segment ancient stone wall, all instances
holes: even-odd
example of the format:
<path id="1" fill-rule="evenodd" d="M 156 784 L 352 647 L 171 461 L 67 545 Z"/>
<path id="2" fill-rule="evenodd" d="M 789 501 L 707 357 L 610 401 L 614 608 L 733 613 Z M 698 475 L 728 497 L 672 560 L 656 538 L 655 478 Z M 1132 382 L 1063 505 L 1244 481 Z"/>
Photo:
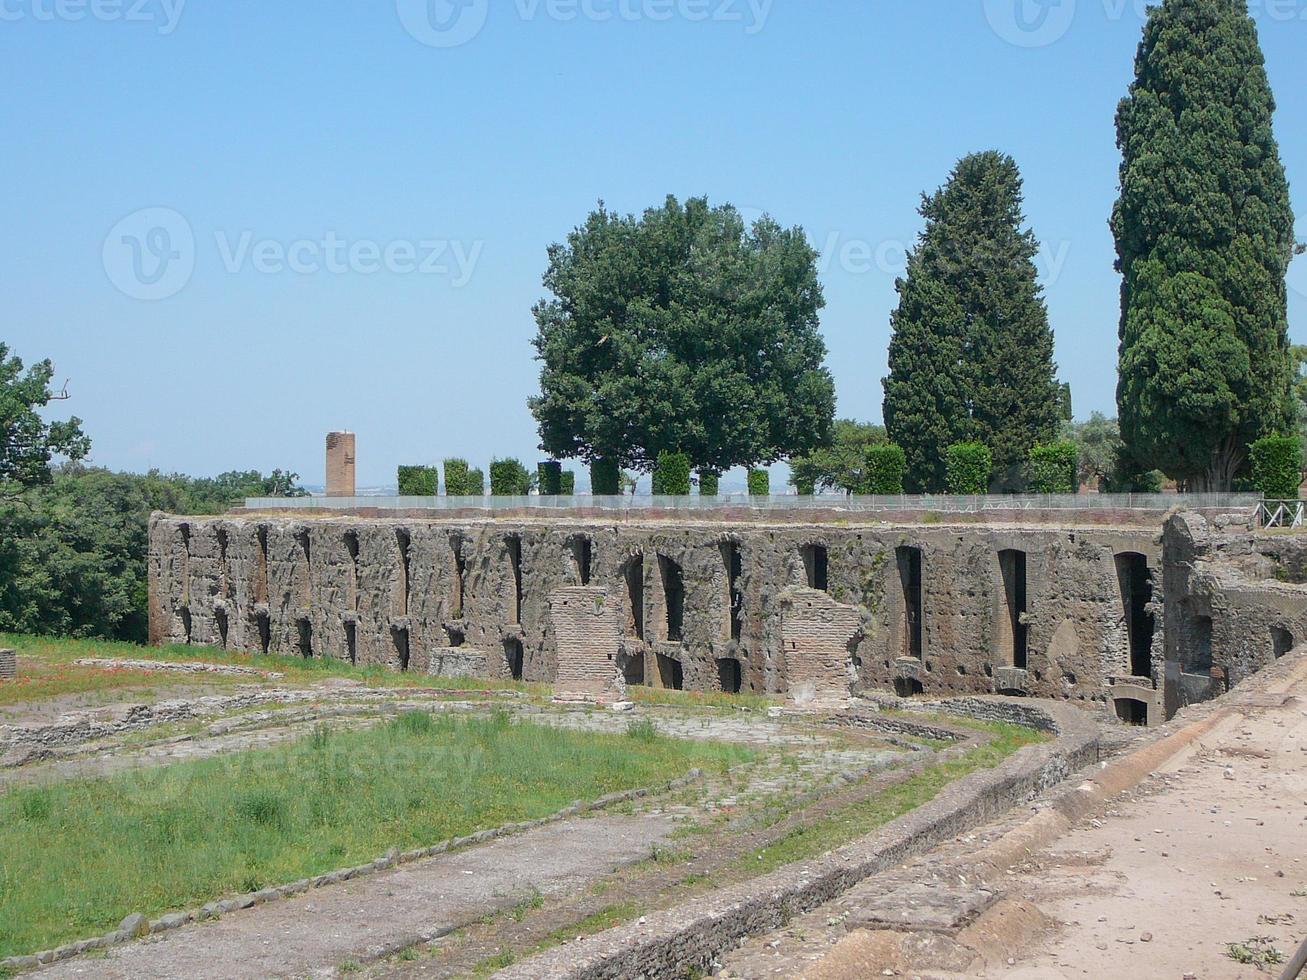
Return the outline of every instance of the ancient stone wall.
<path id="1" fill-rule="evenodd" d="M 1166 691 L 1168 715 L 1184 705 L 1217 696 L 1282 657 L 1307 638 L 1307 535 L 1270 531 L 1254 531 L 1245 524 L 1218 523 L 1187 512 L 1170 517 L 1165 528 Z"/>
<path id="2" fill-rule="evenodd" d="M 624 681 L 618 666 L 618 655 L 622 645 L 622 632 L 626 619 L 621 600 L 610 594 L 608 589 L 585 586 L 558 589 L 550 598 L 550 618 L 557 650 L 557 671 L 554 679 L 559 695 L 601 698 L 620 698 L 624 693 Z"/>
<path id="3" fill-rule="evenodd" d="M 558 639 L 550 599 L 561 589 L 591 586 L 607 590 L 622 606 L 619 665 L 630 684 L 788 694 L 795 675 L 783 628 L 785 599 L 795 588 L 825 592 L 834 605 L 856 610 L 861 632 L 841 668 L 854 689 L 896 690 L 914 681 L 928 694 L 1022 693 L 1034 696 L 1102 701 L 1107 677 L 1133 674 L 1126 599 L 1119 570 L 1122 556 L 1134 555 L 1161 596 L 1161 545 L 1155 530 L 953 525 L 732 524 L 655 522 L 614 524 L 580 520 L 317 519 L 243 516 L 197 519 L 156 515 L 151 522 L 150 584 L 151 638 L 156 642 L 211 644 L 255 651 L 330 657 L 411 670 L 443 670 L 447 664 L 483 664 L 487 675 L 553 682 L 559 675 Z M 1157 615 L 1143 656 L 1149 674 L 1161 680 L 1162 616 Z"/>

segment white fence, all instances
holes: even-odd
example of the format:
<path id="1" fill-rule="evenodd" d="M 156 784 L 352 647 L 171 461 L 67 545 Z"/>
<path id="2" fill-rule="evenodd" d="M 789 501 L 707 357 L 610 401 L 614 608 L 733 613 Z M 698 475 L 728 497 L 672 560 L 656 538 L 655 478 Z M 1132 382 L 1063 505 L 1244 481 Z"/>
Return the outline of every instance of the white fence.
<path id="1" fill-rule="evenodd" d="M 248 498 L 244 506 L 251 510 L 299 510 L 350 511 L 362 509 L 451 511 L 592 510 L 620 512 L 658 511 L 749 510 L 760 512 L 829 511 L 856 513 L 884 512 L 979 513 L 1002 511 L 1142 511 L 1162 513 L 1175 508 L 1253 513 L 1264 503 L 1256 494 L 1158 494 L 1002 495 L 962 496 L 932 495 L 872 496 L 827 495 L 804 497 L 794 495 L 758 497 L 743 494 L 714 497 L 686 496 L 649 496 L 409 497 L 387 496 L 354 497 Z"/>

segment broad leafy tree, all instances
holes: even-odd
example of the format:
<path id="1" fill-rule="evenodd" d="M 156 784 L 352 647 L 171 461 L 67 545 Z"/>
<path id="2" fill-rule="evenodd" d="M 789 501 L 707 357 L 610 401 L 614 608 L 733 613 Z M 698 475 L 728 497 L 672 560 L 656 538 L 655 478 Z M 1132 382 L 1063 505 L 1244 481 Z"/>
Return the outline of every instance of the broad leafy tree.
<path id="1" fill-rule="evenodd" d="M 51 482 L 51 464 L 56 456 L 79 461 L 89 453 L 90 442 L 80 429 L 80 420 L 74 417 L 66 421 L 47 422 L 39 413 L 58 397 L 52 390 L 53 366 L 49 360 L 40 362 L 25 370 L 22 360 L 10 354 L 8 346 L 0 342 L 0 496 L 13 500 L 32 487 L 47 485 Z"/>
<path id="2" fill-rule="evenodd" d="M 807 454 L 790 460 L 792 486 L 811 487 L 818 491 L 838 489 L 850 494 L 867 492 L 867 448 L 884 444 L 887 440 L 884 427 L 848 419 L 841 419 L 835 422 L 831 442 Z"/>
<path id="3" fill-rule="evenodd" d="M 1293 408 L 1287 329 L 1285 274 L 1293 254 L 1293 221 L 1286 178 L 1272 130 L 1274 106 L 1256 30 L 1243 0 L 1166 0 L 1150 11 L 1136 63 L 1136 78 L 1117 113 L 1118 144 L 1123 154 L 1120 195 L 1112 219 L 1123 283 L 1118 397 L 1122 437 L 1131 456 L 1163 470 L 1191 490 L 1227 491 L 1245 461 L 1249 444 L 1264 434 L 1291 431 Z"/>
<path id="4" fill-rule="evenodd" d="M 545 451 L 556 457 L 606 461 L 648 471 L 661 452 L 684 452 L 696 469 L 720 472 L 737 465 L 755 465 L 806 452 L 828 440 L 834 409 L 833 380 L 824 365 L 826 350 L 817 325 L 824 301 L 816 270 L 816 255 L 799 228 L 786 230 L 766 216 L 749 227 L 731 206 L 710 207 L 705 198 L 679 202 L 670 196 L 662 207 L 625 218 L 600 207 L 561 244 L 551 246 L 544 284 L 553 295 L 533 308 L 538 330 L 534 343 L 542 367 L 540 395 L 530 400 Z"/>
<path id="5" fill-rule="evenodd" d="M 1033 232 L 1024 228 L 1022 179 L 1014 159 L 992 151 L 969 156 L 960 161 L 944 187 L 924 199 L 920 211 L 927 224 L 908 260 L 906 276 L 897 283 L 900 301 L 893 315 L 888 376 L 885 380 L 885 419 L 890 441 L 904 448 L 908 461 L 907 486 L 910 492 L 938 492 L 947 486 L 944 451 L 957 442 L 981 442 L 992 450 L 991 485 L 996 489 L 1019 489 L 1029 448 L 1057 435 L 1065 395 L 1056 380 L 1052 334 L 1034 262 L 1039 246 Z"/>

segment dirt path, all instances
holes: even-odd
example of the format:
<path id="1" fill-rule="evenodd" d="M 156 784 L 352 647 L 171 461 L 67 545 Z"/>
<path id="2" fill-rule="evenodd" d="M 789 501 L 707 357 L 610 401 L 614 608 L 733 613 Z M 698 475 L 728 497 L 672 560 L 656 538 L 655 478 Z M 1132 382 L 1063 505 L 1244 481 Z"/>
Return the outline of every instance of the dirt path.
<path id="1" fill-rule="evenodd" d="M 241 912 L 112 949 L 105 958 L 81 958 L 50 967 L 36 975 L 47 978 L 86 977 L 109 980 L 161 977 L 201 980 L 253 977 L 292 977 L 327 974 L 363 955 L 423 942 L 531 897 L 536 889 L 545 896 L 568 892 L 620 866 L 647 858 L 653 845 L 666 840 L 676 824 L 671 816 L 650 814 L 641 816 L 606 816 L 570 820 L 459 852 Z"/>
<path id="2" fill-rule="evenodd" d="M 1091 976 L 1183 977 L 1186 973 L 1205 979 L 1264 975 L 1229 958 L 1226 944 L 1267 936 L 1288 957 L 1307 933 L 1307 896 L 1292 893 L 1307 891 L 1307 699 L 1300 696 L 1277 708 L 1267 708 L 1230 719 L 1094 822 L 1084 826 L 1039 857 L 1035 866 L 1014 879 L 1011 886 L 1064 926 L 1045 946 L 1026 949 L 1015 964 L 989 974 L 1018 980 Z"/>

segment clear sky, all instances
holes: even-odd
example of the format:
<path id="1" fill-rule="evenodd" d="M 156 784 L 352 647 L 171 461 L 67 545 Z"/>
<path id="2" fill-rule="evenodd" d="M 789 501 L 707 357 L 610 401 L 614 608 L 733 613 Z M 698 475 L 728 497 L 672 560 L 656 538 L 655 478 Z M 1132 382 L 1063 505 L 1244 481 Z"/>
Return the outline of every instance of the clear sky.
<path id="1" fill-rule="evenodd" d="M 564 237 L 599 199 L 623 212 L 698 193 L 804 227 L 820 250 L 827 305 L 822 321 L 842 415 L 879 422 L 895 277 L 921 222 L 915 208 L 963 153 L 995 147 L 1014 155 L 1025 174 L 1028 220 L 1045 246 L 1041 262 L 1063 379 L 1072 383 L 1077 416 L 1114 411 L 1118 285 L 1107 221 L 1117 186 L 1113 112 L 1128 83 L 1143 18 L 1137 0 L 379 0 L 0 0 L 0 182 L 1 338 L 28 360 L 51 357 L 94 441 L 94 463 L 211 475 L 229 469 L 293 467 L 310 483 L 322 482 L 324 432 L 335 427 L 358 431 L 360 483 L 393 483 L 395 464 L 462 455 L 484 465 L 493 454 L 540 458 L 526 400 L 536 387 L 530 307 L 541 295 L 546 245 Z M 1258 0 L 1253 4 L 1278 101 L 1277 133 L 1307 237 L 1307 0 Z M 1307 258 L 1292 269 L 1291 331 L 1307 342 Z"/>

